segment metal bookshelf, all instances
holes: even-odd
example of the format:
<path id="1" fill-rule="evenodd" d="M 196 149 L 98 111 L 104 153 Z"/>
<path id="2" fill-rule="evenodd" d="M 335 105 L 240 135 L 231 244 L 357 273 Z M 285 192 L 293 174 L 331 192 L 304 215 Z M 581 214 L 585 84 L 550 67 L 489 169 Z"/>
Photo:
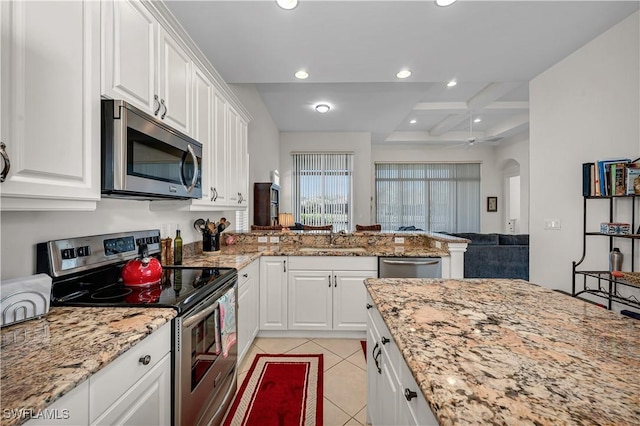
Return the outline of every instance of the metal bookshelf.
<path id="1" fill-rule="evenodd" d="M 614 222 L 614 205 L 624 202 L 631 204 L 631 232 L 636 231 L 636 199 L 640 199 L 640 195 L 623 195 L 619 196 L 583 196 L 583 224 L 582 255 L 580 259 L 572 262 L 573 271 L 572 294 L 575 298 L 587 293 L 605 299 L 607 303 L 606 307 L 611 310 L 613 302 L 640 309 L 640 300 L 634 296 L 623 296 L 620 292 L 620 288 L 627 287 L 640 288 L 640 285 L 613 276 L 610 271 L 602 271 L 580 270 L 576 269 L 585 261 L 587 237 L 609 237 L 609 252 L 614 248 L 614 238 L 630 239 L 635 240 L 631 245 L 631 272 L 635 272 L 635 260 L 636 240 L 640 240 L 640 234 L 607 234 L 599 232 L 587 232 L 587 217 L 588 203 L 592 200 L 598 200 L 609 203 L 609 222 Z"/>

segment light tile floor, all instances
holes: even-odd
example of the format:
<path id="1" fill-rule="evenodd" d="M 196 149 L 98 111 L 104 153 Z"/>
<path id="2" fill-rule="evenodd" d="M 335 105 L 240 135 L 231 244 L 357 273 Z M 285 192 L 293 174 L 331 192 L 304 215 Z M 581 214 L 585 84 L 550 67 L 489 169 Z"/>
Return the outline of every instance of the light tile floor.
<path id="1" fill-rule="evenodd" d="M 284 353 L 313 354 L 322 353 L 324 366 L 323 394 L 323 420 L 325 426 L 350 426 L 367 425 L 366 418 L 366 363 L 359 339 L 309 339 L 287 338 L 256 338 L 239 368 L 238 383 L 239 388 L 252 364 L 255 355 L 263 353 L 278 354 Z"/>

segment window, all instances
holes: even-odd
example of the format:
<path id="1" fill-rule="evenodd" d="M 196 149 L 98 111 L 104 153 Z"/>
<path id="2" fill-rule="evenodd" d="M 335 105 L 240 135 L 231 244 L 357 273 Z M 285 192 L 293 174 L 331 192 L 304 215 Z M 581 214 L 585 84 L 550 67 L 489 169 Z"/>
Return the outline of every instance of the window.
<path id="1" fill-rule="evenodd" d="M 376 163 L 375 170 L 376 211 L 377 222 L 381 224 L 383 229 L 394 230 L 409 226 L 431 232 L 480 232 L 480 164 L 422 163 Z"/>
<path id="2" fill-rule="evenodd" d="M 292 158 L 292 201 L 294 218 L 302 224 L 315 226 L 333 224 L 333 231 L 347 230 L 351 228 L 352 219 L 353 153 L 293 153 Z"/>

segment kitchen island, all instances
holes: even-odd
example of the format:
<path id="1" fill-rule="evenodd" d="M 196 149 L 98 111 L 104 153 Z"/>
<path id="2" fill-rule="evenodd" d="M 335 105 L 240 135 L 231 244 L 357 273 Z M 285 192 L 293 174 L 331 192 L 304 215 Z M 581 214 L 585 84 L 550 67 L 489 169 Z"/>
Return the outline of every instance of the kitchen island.
<path id="1" fill-rule="evenodd" d="M 530 424 L 545 425 L 599 424 L 618 425 L 640 424 L 640 322 L 585 302 L 522 280 L 495 280 L 367 279 L 366 285 L 374 306 L 379 312 L 423 396 L 440 425 Z"/>

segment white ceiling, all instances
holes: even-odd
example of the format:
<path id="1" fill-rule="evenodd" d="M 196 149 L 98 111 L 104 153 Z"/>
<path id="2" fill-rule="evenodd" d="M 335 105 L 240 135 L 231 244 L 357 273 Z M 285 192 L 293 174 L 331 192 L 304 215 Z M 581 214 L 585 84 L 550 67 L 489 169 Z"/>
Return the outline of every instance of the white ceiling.
<path id="1" fill-rule="evenodd" d="M 470 114 L 483 120 L 472 125 L 475 138 L 506 137 L 528 131 L 528 81 L 637 10 L 640 1 L 493 1 L 461 0 L 446 8 L 436 6 L 432 0 L 396 1 L 376 1 L 302 0 L 294 10 L 282 10 L 273 0 L 193 1 L 173 0 L 165 3 L 227 83 L 254 83 L 280 131 L 356 131 L 371 132 L 373 143 L 400 143 L 458 144 L 469 138 Z M 327 114 L 316 113 L 312 107 L 319 102 L 329 103 L 333 109 Z M 394 75 L 402 68 L 413 70 L 411 77 L 400 81 Z M 303 68 L 311 75 L 306 81 L 297 80 L 293 73 Z M 446 88 L 446 82 L 452 79 L 459 81 L 455 88 Z"/>

